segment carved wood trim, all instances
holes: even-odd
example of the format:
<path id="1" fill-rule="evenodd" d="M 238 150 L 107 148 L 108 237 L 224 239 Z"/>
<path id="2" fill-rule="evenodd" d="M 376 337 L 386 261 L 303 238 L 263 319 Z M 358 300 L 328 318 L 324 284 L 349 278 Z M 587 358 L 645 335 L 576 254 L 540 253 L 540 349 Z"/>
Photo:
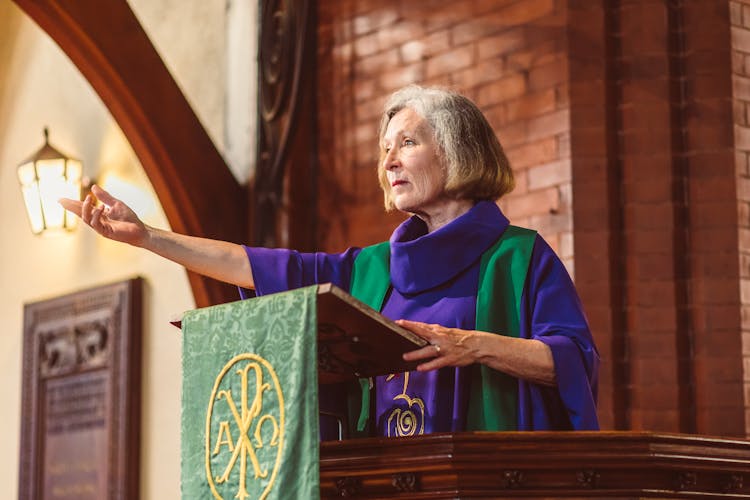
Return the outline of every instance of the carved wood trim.
<path id="1" fill-rule="evenodd" d="M 92 86 L 117 121 L 142 164 L 157 194 L 172 228 L 177 232 L 238 242 L 244 241 L 247 226 L 245 189 L 237 183 L 125 0 L 109 0 L 104 8 L 99 0 L 14 0 L 64 51 Z M 233 287 L 190 273 L 189 278 L 197 305 L 201 307 L 236 299 L 237 295 Z"/>
<path id="2" fill-rule="evenodd" d="M 343 497 L 350 497 L 355 496 L 358 494 L 361 487 L 361 480 L 358 478 L 347 477 L 343 477 L 335 480 L 335 485 L 338 496 Z"/>
<path id="3" fill-rule="evenodd" d="M 415 492 L 420 491 L 419 482 L 419 478 L 417 474 L 409 472 L 404 473 L 397 473 L 392 475 L 392 484 L 396 491 L 400 493 Z"/>
<path id="4" fill-rule="evenodd" d="M 259 66 L 259 145 L 254 190 L 253 223 L 254 243 L 268 247 L 278 246 L 310 250 L 314 243 L 317 159 L 314 121 L 316 105 L 315 80 L 316 30 L 314 2 L 307 0 L 263 0 L 261 7 Z"/>
<path id="5" fill-rule="evenodd" d="M 678 491 L 683 491 L 692 489 L 696 486 L 697 482 L 697 473 L 690 471 L 681 471 L 676 474 L 675 481 L 675 489 Z"/>
<path id="6" fill-rule="evenodd" d="M 398 492 L 398 498 L 507 498 L 511 497 L 544 498 L 584 497 L 597 498 L 613 497 L 726 498 L 750 498 L 750 488 L 743 479 L 750 471 L 750 441 L 677 434 L 659 434 L 640 432 L 510 432 L 504 433 L 468 432 L 393 439 L 375 438 L 321 443 L 321 497 L 339 496 L 334 480 L 344 477 L 357 486 L 357 495 L 362 498 L 389 498 Z M 420 484 L 417 490 L 398 489 L 395 478 L 399 474 L 405 478 L 413 474 Z"/>
<path id="7" fill-rule="evenodd" d="M 502 487 L 507 489 L 518 488 L 522 486 L 524 481 L 524 475 L 523 471 L 517 470 L 504 470 L 502 476 Z"/>
<path id="8" fill-rule="evenodd" d="M 600 477 L 599 473 L 592 469 L 588 469 L 577 472 L 576 477 L 577 483 L 583 488 L 596 488 L 598 484 Z"/>
<path id="9" fill-rule="evenodd" d="M 722 491 L 725 493 L 734 493 L 743 490 L 744 486 L 744 476 L 740 474 L 728 474 L 725 478 L 722 487 Z"/>

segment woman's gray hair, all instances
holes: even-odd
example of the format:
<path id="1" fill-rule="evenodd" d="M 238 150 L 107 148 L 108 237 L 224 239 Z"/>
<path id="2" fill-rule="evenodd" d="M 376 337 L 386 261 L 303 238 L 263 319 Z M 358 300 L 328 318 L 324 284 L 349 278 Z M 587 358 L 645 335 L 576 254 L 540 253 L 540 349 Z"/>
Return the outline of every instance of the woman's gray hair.
<path id="1" fill-rule="evenodd" d="M 383 139 L 390 120 L 403 108 L 410 108 L 424 118 L 433 129 L 435 139 L 447 173 L 445 192 L 454 199 L 495 200 L 512 190 L 514 186 L 513 174 L 507 158 L 493 130 L 480 110 L 471 100 L 455 92 L 438 88 L 429 88 L 411 85 L 395 92 L 385 104 L 379 131 L 380 158 L 378 176 L 383 191 L 386 210 L 394 209 L 394 205 L 390 195 L 391 187 L 387 180 L 384 165 Z"/>

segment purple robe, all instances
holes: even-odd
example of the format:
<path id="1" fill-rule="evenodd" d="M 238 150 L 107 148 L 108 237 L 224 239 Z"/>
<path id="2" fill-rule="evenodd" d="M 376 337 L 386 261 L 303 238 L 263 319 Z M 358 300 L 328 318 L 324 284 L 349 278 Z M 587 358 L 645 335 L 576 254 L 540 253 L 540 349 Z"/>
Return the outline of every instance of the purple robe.
<path id="1" fill-rule="evenodd" d="M 575 289 L 562 263 L 545 241 L 537 234 L 521 301 L 520 326 L 521 337 L 541 340 L 550 347 L 555 363 L 557 387 L 546 387 L 519 379 L 518 430 L 598 430 L 595 404 L 599 358 Z M 509 223 L 494 202 L 479 202 L 465 214 L 434 232 L 427 234 L 426 225 L 417 217 L 412 217 L 400 225 L 391 236 L 391 288 L 385 299 L 382 314 L 392 319 L 402 318 L 469 330 L 475 329 L 476 298 L 481 255 L 498 239 Z M 375 422 L 377 435 L 392 436 L 465 430 L 470 380 L 468 368 L 444 368 L 428 372 L 413 372 L 381 377 L 375 380 Z M 318 283 L 331 282 L 345 290 L 349 289 L 352 265 L 360 249 L 351 248 L 341 254 L 303 253 L 289 250 L 246 247 L 253 272 L 257 295 L 264 295 Z M 321 393 L 321 406 L 328 395 Z"/>

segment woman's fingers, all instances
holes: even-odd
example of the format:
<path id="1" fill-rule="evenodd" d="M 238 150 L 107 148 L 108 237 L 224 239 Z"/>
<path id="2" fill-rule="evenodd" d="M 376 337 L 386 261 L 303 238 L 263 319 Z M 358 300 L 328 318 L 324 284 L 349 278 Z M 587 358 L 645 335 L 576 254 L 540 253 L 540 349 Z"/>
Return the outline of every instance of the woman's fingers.
<path id="1" fill-rule="evenodd" d="M 96 207 L 95 204 L 94 197 L 89 193 L 82 202 L 80 201 L 64 198 L 60 199 L 59 202 L 63 207 L 79 216 L 85 223 L 93 228 L 98 232 L 101 232 L 102 228 L 101 223 L 101 218 L 104 208 L 103 206 Z"/>
<path id="2" fill-rule="evenodd" d="M 75 214 L 80 218 L 82 214 L 82 202 L 78 200 L 75 200 L 67 198 L 62 198 L 57 201 L 63 206 L 64 209 L 69 211 Z"/>
<path id="3" fill-rule="evenodd" d="M 398 325 L 403 327 L 411 331 L 419 336 L 424 339 L 430 341 L 435 337 L 434 327 L 438 325 L 432 325 L 420 322 L 413 321 L 409 320 L 400 319 L 395 321 Z"/>
<path id="4" fill-rule="evenodd" d="M 478 359 L 469 342 L 464 342 L 478 333 L 455 328 L 447 328 L 440 325 L 404 320 L 396 320 L 397 324 L 411 331 L 429 342 L 427 346 L 405 353 L 402 358 L 406 361 L 428 360 L 417 367 L 418 371 L 427 371 L 448 366 L 465 366 L 474 362 Z"/>
<path id="5" fill-rule="evenodd" d="M 96 230 L 97 232 L 101 232 L 102 227 L 101 224 L 101 217 L 105 206 L 101 206 L 96 207 L 91 211 L 90 226 Z"/>
<path id="6" fill-rule="evenodd" d="M 441 356 L 442 350 L 436 345 L 431 344 L 416 350 L 402 354 L 405 361 L 414 361 L 427 360 L 426 362 L 422 363 L 417 366 L 417 371 L 428 371 L 451 365 L 448 359 Z"/>
<path id="7" fill-rule="evenodd" d="M 91 195 L 87 195 L 84 200 L 82 204 L 81 218 L 85 223 L 90 225 L 91 221 L 92 213 L 94 206 L 93 198 Z"/>
<path id="8" fill-rule="evenodd" d="M 447 366 L 451 366 L 447 359 L 442 357 L 437 357 L 433 359 L 424 363 L 419 364 L 417 367 L 417 371 L 423 372 L 437 369 L 442 368 Z"/>
<path id="9" fill-rule="evenodd" d="M 98 186 L 94 185 L 91 191 L 82 202 L 65 198 L 59 200 L 60 204 L 66 209 L 75 213 L 88 225 L 98 233 L 104 237 L 138 246 L 144 242 L 147 234 L 146 227 L 134 212 L 126 205 Z"/>
<path id="10" fill-rule="evenodd" d="M 442 350 L 439 346 L 438 341 L 439 334 L 435 331 L 437 325 L 430 325 L 425 323 L 406 320 L 396 320 L 396 323 L 416 334 L 431 343 L 426 346 L 403 354 L 403 360 L 408 361 L 430 360 L 425 363 L 422 363 L 417 366 L 417 371 L 427 371 L 448 365 L 447 360 L 441 358 L 441 354 Z"/>
<path id="11" fill-rule="evenodd" d="M 421 348 L 402 354 L 405 361 L 412 361 L 424 359 L 428 359 L 436 357 L 440 352 L 435 345 L 430 344 Z"/>
<path id="12" fill-rule="evenodd" d="M 103 203 L 109 206 L 114 205 L 119 200 L 103 189 L 97 185 L 93 185 L 91 190 L 96 197 Z"/>

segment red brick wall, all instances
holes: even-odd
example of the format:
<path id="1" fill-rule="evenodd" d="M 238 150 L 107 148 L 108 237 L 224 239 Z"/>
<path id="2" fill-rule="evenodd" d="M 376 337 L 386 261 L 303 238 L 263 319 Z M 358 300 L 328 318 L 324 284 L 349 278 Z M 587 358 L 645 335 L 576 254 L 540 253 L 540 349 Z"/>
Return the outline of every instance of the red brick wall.
<path id="1" fill-rule="evenodd" d="M 332 0 L 318 3 L 319 245 L 322 250 L 339 251 L 350 245 L 365 245 L 386 239 L 403 215 L 385 215 L 375 173 L 377 153 L 376 132 L 381 105 L 391 92 L 408 83 L 452 86 L 475 100 L 495 128 L 516 172 L 517 189 L 499 203 L 514 223 L 538 228 L 572 269 L 602 357 L 599 413 L 603 428 L 693 432 L 726 435 L 750 435 L 750 115 L 750 0 L 623 0 L 619 2 L 558 0 L 428 0 L 415 5 L 391 0 Z"/>
<path id="2" fill-rule="evenodd" d="M 737 183 L 737 206 L 739 235 L 738 242 L 740 265 L 740 291 L 742 318 L 742 357 L 744 369 L 743 383 L 744 391 L 746 432 L 750 436 L 750 1 L 733 1 L 729 2 L 731 19 L 732 71 L 735 148 L 735 164 Z"/>
<path id="3" fill-rule="evenodd" d="M 747 435 L 742 359 L 739 272 L 737 190 L 732 119 L 729 5 L 709 0 L 630 0 L 621 2 L 571 2 L 569 17 L 577 19 L 569 40 L 571 72 L 571 135 L 575 232 L 576 283 L 587 310 L 604 361 L 600 397 L 600 417 L 605 427 L 731 435 Z"/>
<path id="4" fill-rule="evenodd" d="M 393 0 L 373 1 L 338 0 L 319 3 L 319 121 L 321 150 L 320 197 L 321 224 L 320 247 L 334 252 L 351 245 L 365 245 L 386 239 L 403 215 L 383 215 L 381 194 L 376 181 L 377 127 L 384 100 L 395 90 L 410 83 L 451 87 L 471 97 L 484 112 L 495 129 L 516 173 L 517 188 L 499 203 L 514 224 L 536 228 L 572 267 L 572 237 L 568 93 L 567 89 L 566 26 L 567 22 L 565 2 L 557 0 L 493 1 L 463 0 L 431 0 L 416 4 Z"/>

